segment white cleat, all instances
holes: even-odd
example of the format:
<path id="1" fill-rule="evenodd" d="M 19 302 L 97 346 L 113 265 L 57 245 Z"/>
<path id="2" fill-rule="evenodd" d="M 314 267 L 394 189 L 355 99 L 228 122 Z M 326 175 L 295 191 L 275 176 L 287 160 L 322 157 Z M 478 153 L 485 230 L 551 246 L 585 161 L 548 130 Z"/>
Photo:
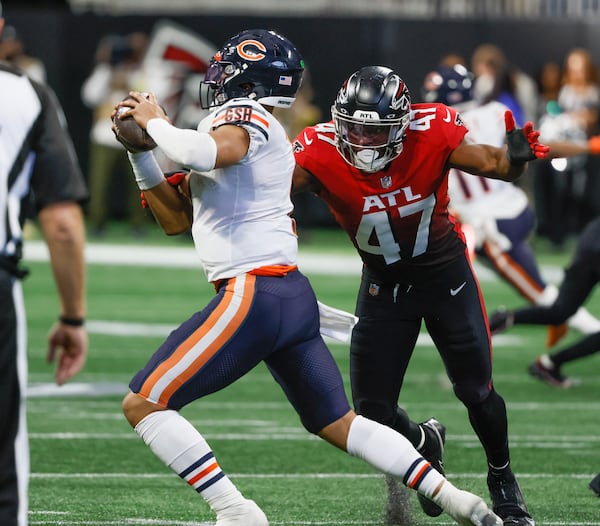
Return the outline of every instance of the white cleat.
<path id="1" fill-rule="evenodd" d="M 453 487 L 452 491 L 446 492 L 441 496 L 438 502 L 451 517 L 461 526 L 503 526 L 503 522 L 488 506 L 481 498 L 471 493 Z"/>
<path id="2" fill-rule="evenodd" d="M 251 500 L 247 499 L 239 504 L 230 507 L 222 511 L 218 514 L 215 526 L 270 526 L 267 517 L 257 504 Z"/>

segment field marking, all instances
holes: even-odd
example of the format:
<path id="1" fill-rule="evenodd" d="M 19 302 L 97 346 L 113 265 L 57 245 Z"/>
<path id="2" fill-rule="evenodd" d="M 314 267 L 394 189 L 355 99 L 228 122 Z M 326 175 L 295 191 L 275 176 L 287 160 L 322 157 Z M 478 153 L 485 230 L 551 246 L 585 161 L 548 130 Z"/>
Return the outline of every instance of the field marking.
<path id="1" fill-rule="evenodd" d="M 178 325 L 153 323 L 128 322 L 111 320 L 92 320 L 86 321 L 86 326 L 88 333 L 124 337 L 166 337 Z M 493 344 L 494 348 L 501 347 L 515 347 L 523 344 L 523 338 L 519 336 L 503 334 L 499 334 L 493 336 Z M 423 332 L 419 334 L 416 344 L 419 347 L 435 347 L 429 333 Z M 328 342 L 339 343 L 334 340 L 326 339 Z"/>
<path id="2" fill-rule="evenodd" d="M 512 450 L 521 449 L 546 449 L 572 451 L 596 451 L 600 441 L 600 437 L 580 435 L 570 436 L 536 437 L 528 435 L 510 435 Z M 266 432 L 262 429 L 258 432 L 216 433 L 206 432 L 202 434 L 207 440 L 236 441 L 319 441 L 319 438 L 306 432 L 301 427 L 290 433 L 280 433 L 275 426 L 272 432 Z M 48 432 L 46 433 L 29 433 L 29 440 L 67 440 L 71 441 L 78 440 L 140 440 L 135 432 L 113 433 L 96 433 Z M 482 446 L 475 435 L 448 435 L 447 439 L 457 448 L 468 449 L 477 449 Z"/>
<path id="3" fill-rule="evenodd" d="M 172 246 L 135 246 L 86 242 L 85 255 L 87 264 L 182 268 L 201 268 L 195 249 L 191 245 L 186 247 Z M 298 255 L 298 265 L 300 269 L 308 274 L 331 275 L 353 275 L 360 276 L 363 264 L 357 254 L 331 254 L 307 251 L 300 248 Z M 28 240 L 24 245 L 24 262 L 30 261 L 34 262 L 38 261 L 47 262 L 49 259 L 47 245 L 42 240 Z M 542 276 L 550 283 L 561 283 L 565 270 L 558 266 L 542 265 L 541 270 Z M 488 268 L 482 265 L 476 260 L 473 265 L 480 282 L 500 281 L 497 275 Z"/>
<path id="4" fill-rule="evenodd" d="M 88 526 L 108 526 L 112 525 L 123 526 L 146 526 L 150 525 L 165 526 L 214 526 L 214 521 L 210 522 L 184 521 L 175 521 L 159 519 L 136 519 L 130 518 L 117 521 L 87 521 L 69 520 L 51 521 L 51 522 L 35 520 L 28 523 L 31 525 L 40 525 L 73 526 L 77 525 Z M 269 520 L 270 525 L 275 526 L 275 525 L 314 526 L 350 526 L 354 525 L 365 526 L 373 525 L 382 526 L 381 520 L 373 521 L 301 521 L 286 522 Z M 439 525 L 454 524 L 448 521 L 435 521 L 427 524 L 441 524 Z M 581 526 L 597 526 L 596 523 L 568 523 L 575 525 L 581 524 Z"/>
<path id="5" fill-rule="evenodd" d="M 148 519 L 124 519 L 117 521 L 92 521 L 62 520 L 58 521 L 38 521 L 40 520 L 29 521 L 29 525 L 44 526 L 115 526 L 146 526 L 150 525 L 165 526 L 214 526 L 214 521 L 210 522 L 184 521 L 175 521 Z M 312 521 L 299 521 L 287 522 L 269 520 L 271 526 L 354 526 L 381 526 L 384 524 L 381 520 L 373 521 Z M 545 526 L 599 526 L 600 522 L 596 521 L 584 522 L 577 522 L 545 521 L 541 524 Z M 452 521 L 430 520 L 422 524 L 435 525 L 451 525 L 456 523 Z"/>
<path id="6" fill-rule="evenodd" d="M 379 473 L 261 473 L 228 473 L 228 477 L 240 479 L 306 479 L 310 480 L 331 479 L 372 479 L 384 477 Z M 132 473 L 117 472 L 113 473 L 32 473 L 30 478 L 37 479 L 131 479 L 153 479 L 174 478 L 178 477 L 173 473 Z M 548 479 L 561 478 L 579 480 L 591 480 L 597 473 L 593 472 L 587 473 L 526 473 L 518 472 L 519 479 Z M 456 478 L 477 480 L 486 478 L 488 473 L 447 473 L 447 478 L 451 479 Z"/>

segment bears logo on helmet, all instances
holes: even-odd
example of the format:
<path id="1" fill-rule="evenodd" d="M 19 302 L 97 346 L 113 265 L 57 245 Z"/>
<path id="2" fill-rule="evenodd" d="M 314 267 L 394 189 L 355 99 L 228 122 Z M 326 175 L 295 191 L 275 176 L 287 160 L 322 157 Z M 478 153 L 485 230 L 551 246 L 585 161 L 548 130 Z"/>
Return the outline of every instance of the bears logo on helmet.
<path id="1" fill-rule="evenodd" d="M 294 45 L 285 37 L 273 31 L 261 29 L 254 29 L 241 32 L 229 39 L 215 55 L 211 61 L 205 77 L 200 87 L 200 105 L 205 109 L 217 107 L 234 98 L 249 98 L 268 106 L 279 107 L 288 107 L 292 105 L 301 82 L 304 66 L 304 61 Z"/>

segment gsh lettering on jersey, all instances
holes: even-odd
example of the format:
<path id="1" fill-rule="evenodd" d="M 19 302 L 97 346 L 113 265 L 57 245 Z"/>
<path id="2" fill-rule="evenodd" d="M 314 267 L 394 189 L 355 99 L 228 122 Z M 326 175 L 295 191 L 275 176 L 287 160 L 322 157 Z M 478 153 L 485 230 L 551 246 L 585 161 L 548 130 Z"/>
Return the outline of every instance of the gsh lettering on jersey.
<path id="1" fill-rule="evenodd" d="M 225 117 L 225 122 L 236 122 L 243 121 L 250 122 L 252 115 L 252 108 L 245 106 L 238 106 L 227 109 Z"/>

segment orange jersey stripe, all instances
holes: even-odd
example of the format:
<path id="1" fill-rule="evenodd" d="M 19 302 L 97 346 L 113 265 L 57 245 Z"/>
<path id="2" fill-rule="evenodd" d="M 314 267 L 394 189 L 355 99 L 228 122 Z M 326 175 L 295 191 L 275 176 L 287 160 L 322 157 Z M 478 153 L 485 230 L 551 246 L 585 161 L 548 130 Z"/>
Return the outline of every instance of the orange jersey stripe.
<path id="1" fill-rule="evenodd" d="M 256 120 L 262 124 L 263 124 L 264 127 L 269 128 L 269 122 L 265 119 L 263 118 L 259 115 L 254 112 L 252 112 L 251 120 Z"/>

